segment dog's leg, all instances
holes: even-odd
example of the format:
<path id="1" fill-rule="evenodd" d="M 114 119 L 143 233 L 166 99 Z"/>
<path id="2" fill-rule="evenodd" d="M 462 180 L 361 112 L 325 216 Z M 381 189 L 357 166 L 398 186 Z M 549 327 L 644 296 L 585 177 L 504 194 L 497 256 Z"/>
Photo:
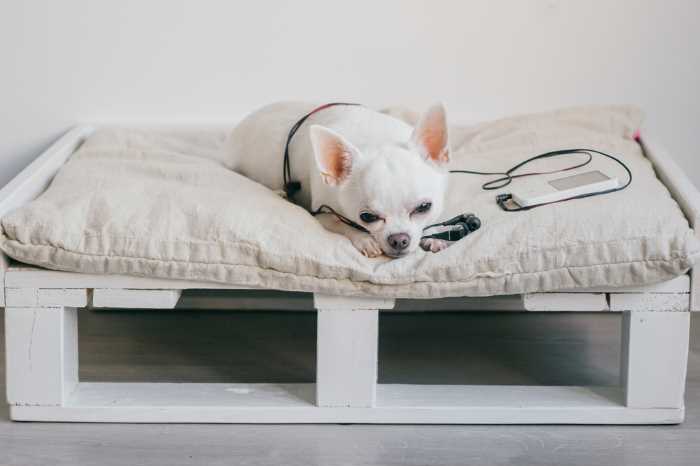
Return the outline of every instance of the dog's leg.
<path id="1" fill-rule="evenodd" d="M 345 224 L 332 214 L 320 214 L 315 217 L 326 229 L 334 233 L 340 234 L 346 237 L 350 240 L 357 250 L 367 257 L 372 258 L 381 256 L 383 253 L 377 241 L 369 234 L 351 227 Z"/>
<path id="2" fill-rule="evenodd" d="M 432 252 L 436 253 L 449 247 L 452 243 L 452 242 L 440 239 L 432 238 L 425 238 L 420 240 L 420 246 L 423 250 Z"/>

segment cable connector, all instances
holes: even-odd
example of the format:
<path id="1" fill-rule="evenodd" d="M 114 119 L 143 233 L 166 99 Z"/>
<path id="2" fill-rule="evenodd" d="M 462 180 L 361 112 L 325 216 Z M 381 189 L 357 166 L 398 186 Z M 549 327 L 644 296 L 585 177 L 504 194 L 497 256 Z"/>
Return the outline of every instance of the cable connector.
<path id="1" fill-rule="evenodd" d="M 496 202 L 499 204 L 505 203 L 507 201 L 511 199 L 512 199 L 512 194 L 508 193 L 504 193 L 496 195 Z"/>

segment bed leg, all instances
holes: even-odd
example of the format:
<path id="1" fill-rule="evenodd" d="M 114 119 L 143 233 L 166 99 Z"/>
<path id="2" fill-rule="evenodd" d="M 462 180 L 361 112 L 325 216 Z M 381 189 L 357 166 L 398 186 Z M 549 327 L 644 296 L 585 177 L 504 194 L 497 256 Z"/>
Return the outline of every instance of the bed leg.
<path id="1" fill-rule="evenodd" d="M 623 314 L 621 377 L 627 407 L 636 408 L 683 408 L 689 341 L 690 312 L 628 311 Z"/>
<path id="2" fill-rule="evenodd" d="M 6 307 L 5 313 L 7 401 L 10 405 L 37 406 L 62 406 L 78 385 L 78 352 L 77 309 L 65 307 Z"/>
<path id="3" fill-rule="evenodd" d="M 316 398 L 318 407 L 370 407 L 375 406 L 377 378 L 378 309 L 393 309 L 394 301 L 390 299 L 350 298 L 314 294 L 314 304 L 317 311 L 317 359 Z"/>
<path id="4" fill-rule="evenodd" d="M 378 310 L 330 310 L 318 309 L 317 326 L 317 362 L 316 391 L 317 405 L 323 407 L 373 407 L 376 399 L 377 369 L 378 319 Z"/>

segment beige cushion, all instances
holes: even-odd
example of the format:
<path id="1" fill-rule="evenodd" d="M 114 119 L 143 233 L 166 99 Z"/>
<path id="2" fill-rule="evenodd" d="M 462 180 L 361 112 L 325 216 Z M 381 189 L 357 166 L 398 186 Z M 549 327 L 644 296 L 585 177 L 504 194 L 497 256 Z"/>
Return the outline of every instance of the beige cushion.
<path id="1" fill-rule="evenodd" d="M 263 187 L 221 166 L 222 131 L 158 132 L 111 129 L 97 131 L 62 168 L 47 191 L 36 200 L 2 218 L 1 249 L 19 261 L 54 269 L 93 273 L 126 274 L 227 283 L 246 286 L 342 294 L 429 298 L 464 295 L 473 296 L 522 293 L 580 287 L 636 285 L 666 280 L 687 271 L 700 250 L 700 246 L 681 211 L 659 180 L 632 135 L 642 123 L 639 111 L 625 106 L 570 109 L 536 115 L 522 116 L 452 130 L 453 167 L 500 171 L 531 155 L 558 148 L 591 147 L 619 155 L 628 163 L 636 178 L 625 192 L 540 208 L 521 213 L 504 213 L 494 204 L 494 192 L 479 188 L 486 178 L 469 175 L 451 175 L 450 203 L 445 218 L 461 212 L 475 212 L 482 220 L 483 228 L 439 254 L 420 252 L 399 260 L 367 259 L 357 252 L 346 238 L 325 231 L 312 216 Z M 620 168 L 606 161 L 609 171 L 623 177 Z"/>

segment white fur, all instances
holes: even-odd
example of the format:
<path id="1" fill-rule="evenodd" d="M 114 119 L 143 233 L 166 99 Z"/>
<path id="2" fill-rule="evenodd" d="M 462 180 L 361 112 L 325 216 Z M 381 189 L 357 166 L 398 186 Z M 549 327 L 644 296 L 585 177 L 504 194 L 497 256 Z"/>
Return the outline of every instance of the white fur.
<path id="1" fill-rule="evenodd" d="M 324 203 L 371 231 L 370 235 L 342 224 L 333 216 L 318 216 L 319 220 L 329 230 L 345 235 L 365 256 L 374 257 L 382 251 L 389 256 L 397 257 L 415 250 L 419 245 L 423 227 L 435 222 L 442 210 L 447 186 L 447 173 L 444 167 L 448 155 L 447 130 L 442 106 L 434 106 L 419 120 L 417 129 L 398 119 L 361 106 L 338 106 L 325 109 L 311 116 L 299 129 L 290 146 L 292 179 L 301 182 L 302 189 L 293 200 L 307 209 L 315 210 Z M 226 145 L 226 160 L 230 168 L 274 190 L 283 190 L 282 168 L 285 142 L 293 123 L 317 106 L 311 103 L 285 102 L 267 106 L 249 115 L 231 133 Z M 388 235 L 406 232 L 411 238 L 409 247 L 402 251 L 395 250 L 388 242 Z M 343 176 L 337 179 L 330 175 L 329 168 L 339 168 L 337 164 L 323 165 L 330 158 L 322 151 L 330 151 L 342 158 Z M 367 225 L 358 216 L 366 210 L 379 214 L 383 219 Z M 412 213 L 417 205 L 424 200 L 432 201 L 432 208 L 425 214 Z M 436 150 L 436 142 L 444 139 L 444 147 Z"/>

